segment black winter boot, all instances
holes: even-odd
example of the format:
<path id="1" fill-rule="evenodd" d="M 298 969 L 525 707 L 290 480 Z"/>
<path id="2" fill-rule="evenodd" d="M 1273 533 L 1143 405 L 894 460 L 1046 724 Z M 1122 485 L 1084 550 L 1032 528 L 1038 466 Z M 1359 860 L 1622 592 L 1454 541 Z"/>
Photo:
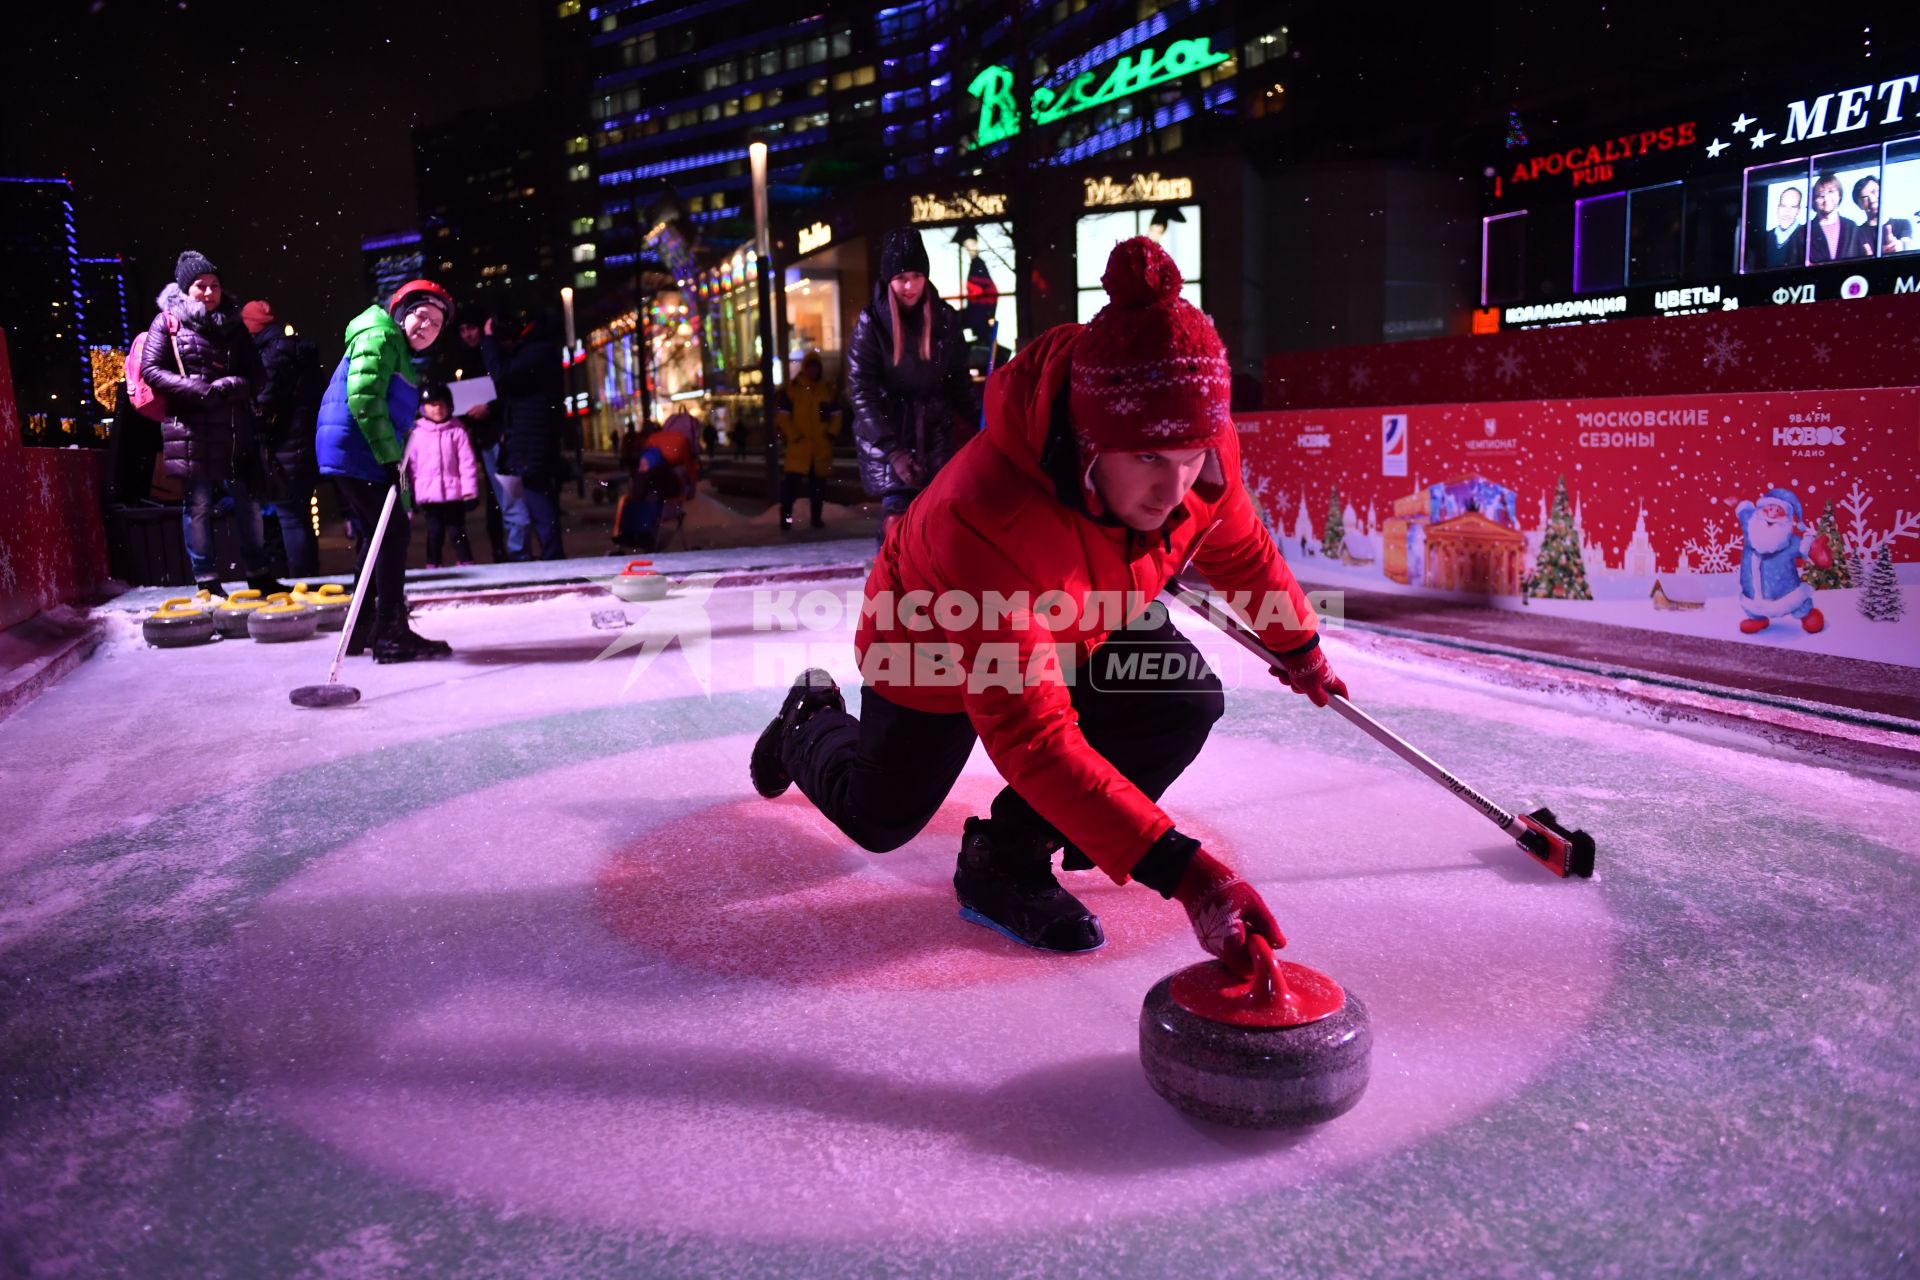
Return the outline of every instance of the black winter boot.
<path id="1" fill-rule="evenodd" d="M 783 742 L 804 722 L 821 709 L 845 710 L 844 699 L 829 672 L 816 668 L 804 671 L 789 690 L 780 710 L 756 741 L 750 756 L 749 768 L 752 785 L 760 795 L 769 799 L 779 797 L 792 783 L 782 759 Z"/>
<path id="2" fill-rule="evenodd" d="M 207 592 L 214 596 L 225 598 L 228 594 L 222 581 L 216 577 L 196 582 L 196 589 Z"/>
<path id="3" fill-rule="evenodd" d="M 1050 848 L 1045 840 L 1012 831 L 990 819 L 968 818 L 954 880 L 962 918 L 992 928 L 1015 941 L 1034 948 L 1070 953 L 1094 950 L 1106 943 L 1101 924 L 1078 899 L 1060 886 L 1052 873 Z"/>
<path id="4" fill-rule="evenodd" d="M 409 623 L 403 622 L 400 627 L 400 632 L 406 640 L 426 656 L 433 657 L 449 657 L 453 652 L 450 645 L 443 640 L 425 637 L 413 631 Z"/>
<path id="5" fill-rule="evenodd" d="M 248 587 L 260 592 L 263 597 L 291 591 L 291 586 L 269 575 L 251 576 L 247 579 Z"/>

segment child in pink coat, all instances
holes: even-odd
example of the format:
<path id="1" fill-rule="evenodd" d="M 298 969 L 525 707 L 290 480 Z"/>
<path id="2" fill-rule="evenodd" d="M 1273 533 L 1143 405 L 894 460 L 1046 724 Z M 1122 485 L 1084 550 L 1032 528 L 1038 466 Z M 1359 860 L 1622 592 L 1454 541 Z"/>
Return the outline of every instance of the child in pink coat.
<path id="1" fill-rule="evenodd" d="M 407 440 L 400 471 L 417 507 L 425 512 L 427 532 L 427 568 L 440 568 L 445 537 L 450 531 L 458 565 L 471 565 L 471 549 L 465 529 L 465 514 L 480 494 L 478 460 L 462 423 L 452 417 L 452 397 L 446 386 L 430 384 L 420 390 L 420 416 Z"/>

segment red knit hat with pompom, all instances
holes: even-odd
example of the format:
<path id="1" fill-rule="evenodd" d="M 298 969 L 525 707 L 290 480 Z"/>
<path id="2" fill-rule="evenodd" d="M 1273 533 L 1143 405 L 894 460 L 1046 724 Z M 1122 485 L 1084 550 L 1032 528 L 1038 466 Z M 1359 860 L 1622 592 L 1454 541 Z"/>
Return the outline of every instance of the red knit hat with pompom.
<path id="1" fill-rule="evenodd" d="M 1110 255 L 1102 282 L 1111 301 L 1073 339 L 1069 410 L 1083 450 L 1090 455 L 1106 451 L 1152 451 L 1216 447 L 1233 429 L 1230 413 L 1231 376 L 1224 345 L 1207 315 L 1181 297 L 1182 276 L 1164 248 L 1145 236 L 1118 243 Z"/>

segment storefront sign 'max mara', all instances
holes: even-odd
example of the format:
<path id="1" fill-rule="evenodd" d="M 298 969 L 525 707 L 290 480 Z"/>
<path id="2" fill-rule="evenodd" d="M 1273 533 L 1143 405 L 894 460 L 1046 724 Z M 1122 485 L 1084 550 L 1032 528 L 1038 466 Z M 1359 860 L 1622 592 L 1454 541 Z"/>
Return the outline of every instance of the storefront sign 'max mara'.
<path id="1" fill-rule="evenodd" d="M 1208 37 L 1175 41 L 1158 55 L 1150 48 L 1120 57 L 1101 80 L 1099 69 L 1083 72 L 1059 89 L 1036 87 L 1031 94 L 1030 114 L 1034 125 L 1045 125 L 1062 118 L 1226 62 L 1232 55 L 1213 51 Z M 1014 73 L 1006 66 L 992 65 L 983 69 L 969 85 L 969 93 L 982 102 L 976 145 L 987 146 L 1016 134 L 1020 127 L 1019 110 L 1013 94 Z"/>

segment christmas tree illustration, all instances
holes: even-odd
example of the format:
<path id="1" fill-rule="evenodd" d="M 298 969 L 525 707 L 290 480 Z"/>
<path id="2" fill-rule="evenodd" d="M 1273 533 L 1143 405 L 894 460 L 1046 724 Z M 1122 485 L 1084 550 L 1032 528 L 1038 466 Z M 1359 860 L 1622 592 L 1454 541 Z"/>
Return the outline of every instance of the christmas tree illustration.
<path id="1" fill-rule="evenodd" d="M 1511 149 L 1526 146 L 1529 140 L 1523 128 L 1517 111 L 1510 110 L 1505 143 L 1506 148 Z"/>
<path id="2" fill-rule="evenodd" d="M 1527 593 L 1534 598 L 1592 600 L 1580 549 L 1579 537 L 1574 527 L 1563 476 L 1557 482 L 1550 517 L 1537 555 Z"/>
<path id="3" fill-rule="evenodd" d="M 1337 488 L 1330 492 L 1329 506 L 1322 538 L 1322 553 L 1330 558 L 1338 558 L 1344 553 L 1344 526 Z"/>
<path id="4" fill-rule="evenodd" d="M 1896 622 L 1904 615 L 1904 598 L 1895 573 L 1889 547 L 1882 545 L 1872 560 L 1872 564 L 1859 605 L 1860 613 L 1869 620 Z"/>
<path id="5" fill-rule="evenodd" d="M 1848 558 L 1844 552 L 1844 544 L 1837 526 L 1837 519 L 1833 502 L 1828 499 L 1815 531 L 1825 537 L 1834 557 L 1832 567 L 1823 569 L 1810 563 L 1804 566 L 1802 578 L 1814 590 L 1846 589 L 1854 585 Z"/>

